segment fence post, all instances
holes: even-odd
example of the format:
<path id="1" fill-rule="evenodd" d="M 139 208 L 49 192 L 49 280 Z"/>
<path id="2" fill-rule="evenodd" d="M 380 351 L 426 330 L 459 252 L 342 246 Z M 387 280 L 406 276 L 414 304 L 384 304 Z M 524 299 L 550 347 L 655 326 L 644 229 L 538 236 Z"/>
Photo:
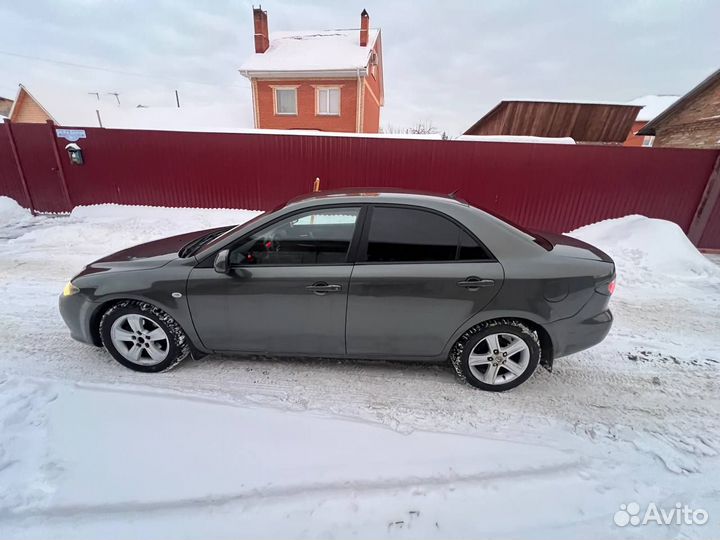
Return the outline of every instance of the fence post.
<path id="1" fill-rule="evenodd" d="M 697 248 L 701 239 L 713 210 L 720 196 L 720 152 L 719 152 L 713 168 L 709 177 L 697 208 L 688 230 L 688 237 Z"/>
<path id="2" fill-rule="evenodd" d="M 74 207 L 70 196 L 65 174 L 60 154 L 59 153 L 56 142 L 56 136 L 53 120 L 46 120 L 50 131 L 50 141 L 53 151 L 56 163 L 56 172 L 57 172 L 61 182 L 61 186 L 68 206 L 68 211 L 71 212 Z"/>
<path id="3" fill-rule="evenodd" d="M 17 148 L 12 127 L 12 123 L 10 119 L 8 119 L 4 122 L 7 127 L 11 149 L 21 183 L 25 195 L 31 211 L 32 215 L 36 215 L 37 214 L 22 166 Z"/>

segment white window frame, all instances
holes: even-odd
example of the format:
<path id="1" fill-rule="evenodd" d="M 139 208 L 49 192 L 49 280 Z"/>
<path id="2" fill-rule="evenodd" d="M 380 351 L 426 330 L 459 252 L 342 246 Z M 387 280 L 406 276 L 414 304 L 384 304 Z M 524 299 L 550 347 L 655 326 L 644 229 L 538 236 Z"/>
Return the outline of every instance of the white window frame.
<path id="1" fill-rule="evenodd" d="M 298 100 L 297 89 L 300 85 L 290 86 L 278 86 L 274 85 L 270 87 L 273 89 L 273 102 L 274 114 L 277 116 L 298 116 Z M 293 91 L 295 98 L 295 112 L 278 112 L 278 103 L 277 92 L 278 90 L 285 91 Z"/>
<path id="2" fill-rule="evenodd" d="M 331 86 L 315 86 L 315 90 L 316 96 L 315 100 L 316 108 L 316 116 L 334 116 L 336 117 L 341 116 L 342 90 L 342 85 L 333 85 Z M 320 107 L 321 99 L 321 95 L 323 92 L 327 92 L 326 104 L 329 111 L 330 99 L 330 90 L 337 90 L 338 94 L 338 109 L 337 113 L 329 112 L 321 112 Z"/>

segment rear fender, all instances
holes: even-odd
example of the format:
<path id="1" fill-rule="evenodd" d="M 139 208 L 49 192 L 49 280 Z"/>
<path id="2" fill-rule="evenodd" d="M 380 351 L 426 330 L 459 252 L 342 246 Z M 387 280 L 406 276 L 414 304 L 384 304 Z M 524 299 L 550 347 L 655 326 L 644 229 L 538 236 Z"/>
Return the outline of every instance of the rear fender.
<path id="1" fill-rule="evenodd" d="M 488 321 L 500 319 L 514 319 L 529 322 L 530 326 L 545 334 L 540 336 L 541 344 L 545 343 L 541 360 L 541 364 L 550 370 L 552 369 L 553 354 L 552 353 L 556 346 L 556 340 L 552 332 L 549 330 L 550 326 L 547 321 L 542 319 L 535 314 L 524 311 L 496 310 L 498 311 L 484 311 L 475 315 L 463 323 L 455 332 L 445 345 L 443 355 L 447 357 L 455 343 L 468 331 L 472 328 L 478 325 Z"/>

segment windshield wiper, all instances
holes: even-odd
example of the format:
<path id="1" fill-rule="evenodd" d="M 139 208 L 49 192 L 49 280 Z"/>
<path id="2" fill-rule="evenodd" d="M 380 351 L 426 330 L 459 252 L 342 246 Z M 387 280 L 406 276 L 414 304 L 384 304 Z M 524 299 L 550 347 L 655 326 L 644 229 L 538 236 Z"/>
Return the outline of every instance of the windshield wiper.
<path id="1" fill-rule="evenodd" d="M 190 242 L 181 248 L 177 255 L 181 258 L 183 258 L 191 256 L 198 251 L 198 249 L 204 245 L 224 232 L 225 231 L 216 231 L 205 235 Z"/>

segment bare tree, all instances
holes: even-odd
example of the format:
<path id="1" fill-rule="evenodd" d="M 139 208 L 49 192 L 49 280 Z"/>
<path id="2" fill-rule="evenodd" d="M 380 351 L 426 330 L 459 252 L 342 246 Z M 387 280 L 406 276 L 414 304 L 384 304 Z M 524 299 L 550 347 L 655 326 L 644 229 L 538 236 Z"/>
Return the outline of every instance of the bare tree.
<path id="1" fill-rule="evenodd" d="M 436 134 L 440 133 L 430 119 L 425 121 L 419 121 L 412 126 L 405 128 L 389 125 L 381 129 L 381 133 L 396 134 Z"/>

